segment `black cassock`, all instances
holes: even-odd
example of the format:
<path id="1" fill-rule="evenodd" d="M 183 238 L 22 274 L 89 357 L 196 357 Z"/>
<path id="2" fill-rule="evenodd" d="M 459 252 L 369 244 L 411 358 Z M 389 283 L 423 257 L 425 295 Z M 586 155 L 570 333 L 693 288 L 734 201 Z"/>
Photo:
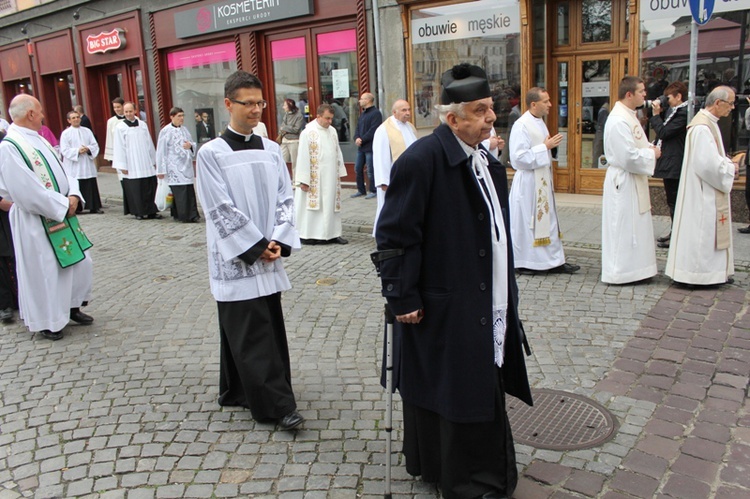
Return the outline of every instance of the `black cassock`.
<path id="1" fill-rule="evenodd" d="M 249 408 L 254 419 L 258 421 L 280 419 L 297 409 L 291 382 L 291 371 L 287 339 L 281 304 L 281 292 L 270 295 L 248 300 L 228 302 L 218 302 L 221 347 L 220 352 L 220 389 L 219 404 L 223 406 L 240 406 Z M 249 139 L 225 129 L 221 136 L 234 151 L 254 149 L 263 149 L 262 139 L 254 134 Z M 238 257 L 251 265 L 260 255 L 267 245 L 267 241 L 263 240 Z M 287 256 L 292 249 L 282 246 L 282 255 Z"/>
<path id="2" fill-rule="evenodd" d="M 155 198 L 157 186 L 157 178 L 155 175 L 149 177 L 132 179 L 128 178 L 122 179 L 122 184 L 127 206 L 124 210 L 126 214 L 130 213 L 138 217 L 147 217 L 157 214 L 158 210 L 155 203 Z M 127 119 L 123 121 L 130 127 L 137 127 L 139 123 L 137 119 L 132 122 Z"/>

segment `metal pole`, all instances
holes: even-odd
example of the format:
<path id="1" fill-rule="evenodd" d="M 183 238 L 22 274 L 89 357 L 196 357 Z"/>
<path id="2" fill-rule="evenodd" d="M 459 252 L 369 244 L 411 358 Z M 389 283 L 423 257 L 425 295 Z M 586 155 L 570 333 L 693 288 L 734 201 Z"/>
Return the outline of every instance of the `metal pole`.
<path id="1" fill-rule="evenodd" d="M 689 80 L 688 97 L 689 101 L 688 108 L 688 123 L 692 120 L 695 111 L 694 106 L 695 106 L 696 88 L 697 66 L 698 42 L 698 25 L 695 20 L 692 20 L 691 27 L 690 52 L 689 69 Z"/>
<path id="2" fill-rule="evenodd" d="M 392 433 L 393 427 L 392 423 L 393 401 L 393 329 L 395 318 L 387 305 L 385 305 L 385 331 L 386 353 L 386 419 L 385 423 L 386 439 L 386 461 L 385 488 L 384 499 L 392 499 L 391 486 L 391 468 L 392 446 Z"/>
<path id="3" fill-rule="evenodd" d="M 385 115 L 384 108 L 385 104 L 382 63 L 382 56 L 380 38 L 380 30 L 379 15 L 378 0 L 372 0 L 372 6 L 374 30 L 374 36 L 376 52 L 375 57 L 375 62 L 378 100 L 377 103 L 377 107 L 381 110 L 381 114 Z"/>

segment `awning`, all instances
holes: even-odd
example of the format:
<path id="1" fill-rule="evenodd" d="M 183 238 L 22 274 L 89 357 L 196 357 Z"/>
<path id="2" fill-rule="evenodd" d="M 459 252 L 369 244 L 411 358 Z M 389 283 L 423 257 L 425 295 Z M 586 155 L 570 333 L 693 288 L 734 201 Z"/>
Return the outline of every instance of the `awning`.
<path id="1" fill-rule="evenodd" d="M 737 57 L 740 49 L 740 42 L 741 28 L 739 24 L 725 19 L 718 18 L 710 21 L 705 25 L 699 28 L 698 47 L 698 58 L 709 58 L 721 56 Z M 654 59 L 661 62 L 689 60 L 690 52 L 690 41 L 691 35 L 688 33 L 663 43 L 642 53 L 642 59 Z M 750 55 L 750 42 L 746 41 L 745 53 Z"/>

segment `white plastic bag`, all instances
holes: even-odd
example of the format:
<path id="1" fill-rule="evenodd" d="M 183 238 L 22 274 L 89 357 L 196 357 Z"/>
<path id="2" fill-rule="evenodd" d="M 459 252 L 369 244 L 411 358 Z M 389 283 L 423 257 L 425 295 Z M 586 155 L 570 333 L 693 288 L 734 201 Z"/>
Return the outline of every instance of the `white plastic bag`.
<path id="1" fill-rule="evenodd" d="M 168 203 L 168 197 L 171 198 L 172 194 L 169 186 L 166 179 L 159 179 L 158 182 L 155 198 L 155 203 L 158 211 L 164 211 L 169 207 L 171 203 Z"/>

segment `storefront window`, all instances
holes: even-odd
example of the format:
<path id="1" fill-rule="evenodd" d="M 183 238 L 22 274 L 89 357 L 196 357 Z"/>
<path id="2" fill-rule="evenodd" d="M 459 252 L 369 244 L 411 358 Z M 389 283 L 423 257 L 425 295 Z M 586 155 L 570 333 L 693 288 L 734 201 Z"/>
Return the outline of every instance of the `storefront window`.
<path id="1" fill-rule="evenodd" d="M 185 124 L 199 145 L 212 139 L 227 126 L 229 118 L 224 105 L 224 83 L 228 75 L 237 70 L 235 46 L 232 42 L 223 44 L 175 52 L 168 54 L 168 68 L 173 101 L 172 105 L 184 109 L 186 117 Z"/>
<path id="2" fill-rule="evenodd" d="M 608 42 L 612 40 L 612 1 L 608 0 L 583 0 L 582 7 L 582 40 L 584 43 L 597 42 Z"/>
<path id="3" fill-rule="evenodd" d="M 359 117 L 359 87 L 356 60 L 356 29 L 321 34 L 317 34 L 317 43 L 319 78 L 321 93 L 321 101 L 332 105 L 334 109 L 334 117 L 332 125 L 336 128 L 340 143 L 350 142 Z"/>
<path id="4" fill-rule="evenodd" d="M 307 79 L 306 48 L 306 42 L 305 37 L 295 37 L 271 42 L 271 53 L 273 67 L 277 123 L 281 124 L 283 117 L 283 104 L 286 99 L 292 99 L 303 114 L 305 121 L 309 121 L 310 115 Z"/>
<path id="5" fill-rule="evenodd" d="M 459 4 L 420 9 L 411 11 L 411 31 L 413 70 L 412 108 L 417 128 L 430 129 L 439 123 L 435 105 L 439 103 L 441 74 L 456 64 L 464 62 L 478 65 L 485 70 L 489 79 L 497 118 L 495 125 L 497 134 L 505 136 L 511 114 L 520 114 L 521 52 L 519 3 L 515 0 L 478 0 Z"/>
<path id="6" fill-rule="evenodd" d="M 747 149 L 750 133 L 744 123 L 744 114 L 749 105 L 745 95 L 750 94 L 750 42 L 747 38 L 748 31 L 743 29 L 750 21 L 750 10 L 738 11 L 739 5 L 716 2 L 712 18 L 698 30 L 697 71 L 695 86 L 695 112 L 702 107 L 707 94 L 718 85 L 727 85 L 733 87 L 737 94 L 736 106 L 730 117 L 721 119 L 719 123 L 724 145 L 728 153 L 743 151 Z M 691 20 L 689 8 L 666 11 L 654 11 L 641 2 L 641 76 L 646 82 L 647 98 L 651 100 L 661 96 L 665 88 L 673 81 L 682 81 L 689 88 L 689 64 L 690 58 Z"/>

